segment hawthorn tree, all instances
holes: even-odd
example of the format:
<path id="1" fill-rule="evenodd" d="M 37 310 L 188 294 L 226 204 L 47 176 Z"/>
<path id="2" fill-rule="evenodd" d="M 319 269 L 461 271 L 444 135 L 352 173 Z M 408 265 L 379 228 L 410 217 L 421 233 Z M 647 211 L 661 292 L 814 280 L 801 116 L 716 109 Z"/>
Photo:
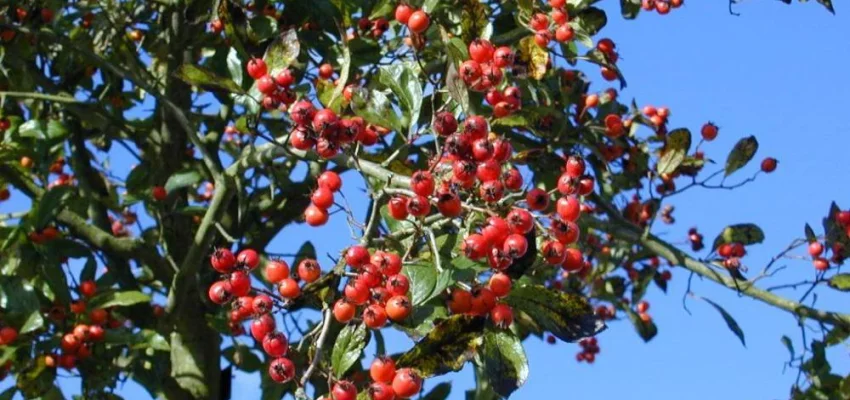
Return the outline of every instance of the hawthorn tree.
<path id="1" fill-rule="evenodd" d="M 132 378 L 157 398 L 227 399 L 232 368 L 261 373 L 263 397 L 402 399 L 420 395 L 423 379 L 459 370 L 467 362 L 475 365 L 476 387 L 466 398 L 489 399 L 510 396 L 529 376 L 522 340 L 532 337 L 581 343 L 577 361 L 592 363 L 600 349 L 594 337 L 611 321 L 626 320 L 648 342 L 658 332 L 643 296 L 649 290 L 665 290 L 675 268 L 789 313 L 809 335 L 791 362 L 803 378 L 790 391 L 793 399 L 843 398 L 850 394 L 850 378 L 831 373 L 825 350 L 850 336 L 850 315 L 814 307 L 814 292 L 850 289 L 850 275 L 839 272 L 850 245 L 850 213 L 832 203 L 820 228 L 806 224 L 802 235 L 764 267 L 746 266 L 747 247 L 764 240 L 762 229 L 751 223 L 731 224 L 708 243 L 693 229 L 684 248 L 653 235 L 653 228 L 674 222 L 669 199 L 687 190 L 740 187 L 777 168 L 777 159 L 763 158 L 758 166 L 748 167 L 759 149 L 756 137 L 744 137 L 715 165 L 699 147 L 719 135 L 716 125 L 672 128 L 668 109 L 617 98 L 625 82 L 614 41 L 599 34 L 609 17 L 590 0 L 509 1 L 447 0 L 323 0 L 309 1 L 165 0 L 129 2 L 10 1 L 0 7 L 0 136 L 0 199 L 26 198 L 31 208 L 0 214 L 0 368 L 17 382 L 0 397 L 61 398 L 56 376 L 79 375 L 85 398 L 118 398 L 116 386 Z M 319 229 L 331 218 L 346 218 L 358 244 L 321 258 L 308 241 L 295 256 L 281 257 L 268 245 L 286 225 L 304 223 Z M 761 280 L 778 272 L 775 261 L 793 253 L 811 258 L 812 280 L 765 288 Z M 682 0 L 621 0 L 623 17 L 632 19 L 642 12 L 681 12 Z M 361 181 L 369 205 L 360 221 L 338 190 Z M 399 329 L 416 341 L 403 353 L 386 353 L 381 329 Z M 720 314 L 742 342 L 743 332 L 726 309 L 706 299 Z M 320 317 L 305 329 L 298 328 L 299 310 L 312 310 Z M 132 157 L 132 169 L 110 168 L 109 158 Z M 791 287 L 807 287 L 803 298 L 792 299 L 776 293 Z M 574 68 L 579 62 L 598 66 L 598 74 L 586 75 Z M 447 398 L 451 386 L 442 383 L 427 398 Z M 378 357 L 363 354 L 369 341 L 377 342 Z M 817 1 L 832 11 L 830 0 Z"/>

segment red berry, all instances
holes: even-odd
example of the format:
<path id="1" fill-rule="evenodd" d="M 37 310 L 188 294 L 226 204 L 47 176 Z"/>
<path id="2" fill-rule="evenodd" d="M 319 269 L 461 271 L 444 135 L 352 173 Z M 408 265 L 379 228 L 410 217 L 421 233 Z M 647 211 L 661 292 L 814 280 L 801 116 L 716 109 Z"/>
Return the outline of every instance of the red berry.
<path id="1" fill-rule="evenodd" d="M 487 40 L 483 39 L 475 39 L 469 44 L 468 48 L 469 54 L 471 59 L 479 63 L 486 63 L 492 61 L 493 59 L 495 49 L 491 42 Z"/>
<path id="2" fill-rule="evenodd" d="M 251 287 L 250 277 L 246 272 L 242 271 L 235 271 L 230 274 L 228 278 L 228 282 L 230 283 L 231 293 L 234 296 L 239 297 L 247 295 L 250 291 Z"/>
<path id="3" fill-rule="evenodd" d="M 81 295 L 87 298 L 94 296 L 97 290 L 96 282 L 89 280 L 80 283 L 79 290 Z"/>
<path id="4" fill-rule="evenodd" d="M 527 239 L 523 236 L 519 234 L 510 234 L 505 240 L 503 247 L 503 251 L 509 256 L 514 259 L 522 257 L 527 252 L 528 244 Z"/>
<path id="5" fill-rule="evenodd" d="M 325 63 L 319 66 L 319 77 L 322 79 L 326 79 L 326 80 L 331 78 L 333 74 L 333 68 L 330 64 L 326 63 Z"/>
<path id="6" fill-rule="evenodd" d="M 287 68 L 278 73 L 276 77 L 275 76 L 275 81 L 279 86 L 283 87 L 287 87 L 293 84 L 295 79 L 290 69 Z"/>
<path id="7" fill-rule="evenodd" d="M 493 181 L 498 180 L 501 174 L 501 167 L 497 161 L 492 159 L 478 163 L 476 170 L 476 176 L 480 181 L 485 182 Z"/>
<path id="8" fill-rule="evenodd" d="M 389 200 L 388 205 L 388 210 L 391 217 L 397 220 L 402 220 L 407 218 L 408 214 L 407 208 L 408 198 L 404 196 L 395 196 Z"/>
<path id="9" fill-rule="evenodd" d="M 300 261 L 297 267 L 298 276 L 302 280 L 308 283 L 314 282 L 320 277 L 321 273 L 321 268 L 318 262 L 314 259 L 307 258 Z"/>
<path id="10" fill-rule="evenodd" d="M 292 299 L 297 297 L 300 295 L 301 291 L 297 281 L 292 278 L 287 278 L 280 282 L 278 289 L 279 294 L 283 297 L 288 299 Z"/>
<path id="11" fill-rule="evenodd" d="M 395 395 L 390 384 L 382 382 L 373 382 L 368 389 L 368 394 L 371 400 L 395 400 Z"/>
<path id="12" fill-rule="evenodd" d="M 575 179 L 580 177 L 584 174 L 585 170 L 585 163 L 583 159 L 579 156 L 572 156 L 568 157 L 565 168 L 566 168 L 566 172 L 571 178 Z"/>
<path id="13" fill-rule="evenodd" d="M 334 203 L 334 197 L 333 192 L 329 189 L 325 187 L 319 187 L 313 192 L 311 196 L 311 200 L 312 204 L 319 208 L 326 209 L 330 208 Z"/>
<path id="14" fill-rule="evenodd" d="M 311 123 L 316 112 L 314 105 L 308 101 L 302 100 L 292 105 L 289 111 L 290 116 L 295 123 L 301 125 L 306 125 Z M 320 185 L 321 183 L 321 176 L 320 178 Z"/>
<path id="15" fill-rule="evenodd" d="M 777 167 L 778 162 L 775 158 L 769 157 L 767 157 L 762 161 L 761 166 L 761 170 L 766 173 L 770 173 L 774 171 Z"/>
<path id="16" fill-rule="evenodd" d="M 337 321 L 341 323 L 346 323 L 353 319 L 355 315 L 356 310 L 356 306 L 352 304 L 344 299 L 340 299 L 334 304 L 333 311 L 334 316 Z"/>
<path id="17" fill-rule="evenodd" d="M 513 320 L 513 313 L 511 307 L 505 304 L 496 304 L 490 311 L 490 316 L 494 324 L 498 327 L 503 328 L 508 328 L 512 324 Z"/>
<path id="18" fill-rule="evenodd" d="M 262 75 L 256 82 L 258 91 L 263 94 L 270 95 L 274 93 L 277 89 L 277 85 L 270 75 Z"/>
<path id="19" fill-rule="evenodd" d="M 462 289 L 454 289 L 451 294 L 450 299 L 448 303 L 448 307 L 452 314 L 461 314 L 469 312 L 471 309 L 472 296 L 470 292 Z"/>
<path id="20" fill-rule="evenodd" d="M 369 298 L 369 286 L 362 282 L 358 279 L 352 279 L 345 285 L 344 292 L 345 298 L 350 302 L 355 305 L 361 305 L 367 302 Z"/>
<path id="21" fill-rule="evenodd" d="M 565 261 L 566 255 L 566 250 L 565 246 L 561 243 L 557 241 L 547 241 L 543 246 L 541 251 L 546 262 L 552 265 L 561 265 Z"/>
<path id="22" fill-rule="evenodd" d="M 504 68 L 513 65 L 514 61 L 514 53 L 509 47 L 505 46 L 501 46 L 494 51 L 493 56 L 493 65 L 499 68 Z"/>
<path id="23" fill-rule="evenodd" d="M 164 201 L 167 197 L 168 194 L 166 190 L 163 186 L 154 186 L 152 189 L 151 194 L 154 200 L 159 201 Z"/>
<path id="24" fill-rule="evenodd" d="M 486 256 L 489 245 L 486 239 L 481 234 L 471 234 L 464 239 L 462 243 L 461 249 L 466 257 L 473 260 L 477 260 Z"/>
<path id="25" fill-rule="evenodd" d="M 329 138 L 338 132 L 339 123 L 339 119 L 336 113 L 330 109 L 323 109 L 316 112 L 311 122 L 313 129 L 320 137 Z"/>
<path id="26" fill-rule="evenodd" d="M 405 320 L 409 315 L 412 309 L 412 305 L 409 300 L 405 295 L 396 295 L 389 299 L 386 304 L 385 311 L 390 320 L 397 322 Z"/>
<path id="27" fill-rule="evenodd" d="M 416 372 L 409 368 L 405 368 L 396 372 L 392 382 L 392 389 L 398 399 L 406 399 L 415 396 L 420 392 L 422 385 L 422 379 Z"/>
<path id="28" fill-rule="evenodd" d="M 507 295 L 510 291 L 512 286 L 511 278 L 506 274 L 499 272 L 492 275 L 489 281 L 488 286 L 489 288 L 496 297 L 503 297 Z"/>
<path id="29" fill-rule="evenodd" d="M 456 132 L 458 127 L 457 121 L 453 114 L 449 112 L 440 112 L 435 116 L 434 121 L 432 127 L 436 133 L 442 136 L 447 136 L 452 134 Z"/>
<path id="30" fill-rule="evenodd" d="M 244 267 L 250 269 L 255 269 L 259 264 L 259 255 L 255 250 L 251 249 L 246 249 L 239 252 L 237 256 L 237 262 L 239 266 Z"/>
<path id="31" fill-rule="evenodd" d="M 564 43 L 570 41 L 574 38 L 574 32 L 571 26 L 567 24 L 563 24 L 557 28 L 555 32 L 555 38 L 557 42 Z"/>
<path id="32" fill-rule="evenodd" d="M 391 276 L 387 279 L 386 288 L 389 294 L 396 296 L 401 295 L 406 295 L 409 289 L 409 282 L 408 278 L 404 275 L 400 274 L 396 274 Z"/>
<path id="33" fill-rule="evenodd" d="M 293 379 L 295 375 L 295 367 L 292 361 L 286 358 L 281 357 L 275 359 L 270 363 L 268 371 L 270 379 L 278 383 L 284 383 Z"/>
<path id="34" fill-rule="evenodd" d="M 217 281 L 211 285 L 208 291 L 208 296 L 211 301 L 216 304 L 223 304 L 229 301 L 233 297 L 232 293 L 232 289 L 228 281 Z"/>
<path id="35" fill-rule="evenodd" d="M 269 296 L 264 294 L 260 294 L 253 298 L 251 302 L 250 310 L 254 313 L 259 314 L 267 314 L 273 310 L 274 305 L 273 300 Z M 241 304 L 242 296 L 239 300 Z"/>
<path id="36" fill-rule="evenodd" d="M 407 24 L 411 15 L 412 15 L 415 9 L 409 5 L 405 4 L 399 4 L 396 8 L 394 14 L 395 18 L 399 23 L 403 24 Z"/>
<path id="37" fill-rule="evenodd" d="M 362 315 L 363 321 L 367 327 L 374 329 L 379 329 L 385 325 L 388 317 L 385 308 L 377 304 L 373 304 L 365 308 Z"/>
<path id="38" fill-rule="evenodd" d="M 368 250 L 364 246 L 356 245 L 351 247 L 346 251 L 345 258 L 346 263 L 350 266 L 355 269 L 360 269 L 366 264 L 370 262 L 370 255 Z"/>
<path id="39" fill-rule="evenodd" d="M 580 215 L 581 209 L 580 203 L 576 197 L 568 195 L 560 198 L 556 204 L 556 209 L 559 216 L 563 219 L 567 221 L 576 221 Z"/>
<path id="40" fill-rule="evenodd" d="M 413 192 L 421 196 L 430 196 L 433 192 L 435 188 L 435 183 L 433 177 L 429 171 L 421 170 L 413 173 L 410 180 L 410 187 Z"/>
<path id="41" fill-rule="evenodd" d="M 521 189 L 523 184 L 523 177 L 517 168 L 512 168 L 505 171 L 502 177 L 505 186 L 508 190 L 515 191 Z"/>
<path id="42" fill-rule="evenodd" d="M 561 265 L 563 269 L 569 272 L 573 272 L 577 271 L 583 267 L 584 263 L 583 257 L 581 251 L 575 248 L 566 248 L 565 255 L 563 263 Z"/>
<path id="43" fill-rule="evenodd" d="M 529 232 L 533 227 L 533 218 L 529 212 L 523 209 L 514 208 L 508 214 L 506 220 L 511 232 L 523 235 Z"/>
<path id="44" fill-rule="evenodd" d="M 816 270 L 819 271 L 826 271 L 829 267 L 829 262 L 825 259 L 820 257 L 813 259 L 813 264 Z"/>
<path id="45" fill-rule="evenodd" d="M 288 341 L 285 335 L 280 332 L 271 332 L 264 337 L 262 343 L 263 350 L 271 357 L 281 357 L 286 355 L 288 348 Z"/>
<path id="46" fill-rule="evenodd" d="M 337 173 L 332 171 L 324 171 L 319 177 L 317 181 L 318 186 L 327 188 L 333 192 L 337 192 L 341 189 L 342 183 L 341 179 Z"/>
<path id="47" fill-rule="evenodd" d="M 356 400 L 357 394 L 357 390 L 354 384 L 348 381 L 337 381 L 332 388 L 332 395 L 334 400 Z"/>
<path id="48" fill-rule="evenodd" d="M 281 260 L 273 260 L 266 263 L 265 274 L 266 278 L 268 282 L 273 284 L 278 283 L 284 279 L 288 278 L 290 273 L 290 269 L 288 265 L 285 261 Z"/>
<path id="49" fill-rule="evenodd" d="M 534 188 L 527 193 L 526 197 L 526 201 L 530 209 L 538 211 L 544 210 L 548 207 L 549 203 L 549 197 L 548 193 L 544 190 L 539 188 Z"/>
<path id="50" fill-rule="evenodd" d="M 269 314 L 263 314 L 252 321 L 250 329 L 253 337 L 256 341 L 261 342 L 267 335 L 275 330 L 276 324 L 274 318 Z"/>
<path id="51" fill-rule="evenodd" d="M 18 331 L 12 327 L 7 326 L 0 329 L 0 345 L 7 346 L 11 344 L 16 340 L 18 335 Z"/>
<path id="52" fill-rule="evenodd" d="M 431 210 L 431 206 L 427 198 L 423 196 L 415 196 L 409 200 L 407 206 L 407 210 L 409 214 L 415 217 L 424 217 L 428 215 Z"/>
<path id="53" fill-rule="evenodd" d="M 810 256 L 814 257 L 818 257 L 822 254 L 824 249 L 823 245 L 819 242 L 813 242 L 809 244 L 808 248 L 808 252 Z"/>
<path id="54" fill-rule="evenodd" d="M 257 58 L 252 58 L 248 63 L 246 68 L 249 75 L 252 78 L 256 80 L 268 74 L 267 73 L 267 66 L 264 60 Z"/>
<path id="55" fill-rule="evenodd" d="M 464 123 L 463 129 L 463 133 L 469 136 L 473 141 L 478 139 L 485 138 L 489 130 L 489 127 L 485 118 L 481 116 L 477 115 L 473 115 L 468 117 Z"/>
<path id="56" fill-rule="evenodd" d="M 430 23 L 430 19 L 427 13 L 421 10 L 417 10 L 411 14 L 408 20 L 407 25 L 410 30 L 415 33 L 421 33 L 425 31 L 428 27 Z"/>
<path id="57" fill-rule="evenodd" d="M 542 13 L 537 13 L 532 16 L 530 21 L 530 25 L 533 30 L 538 31 L 547 31 L 549 28 L 549 17 Z"/>
<path id="58" fill-rule="evenodd" d="M 326 209 L 323 209 L 312 204 L 306 208 L 304 214 L 305 220 L 308 225 L 315 227 L 324 225 L 329 220 L 329 215 Z"/>
<path id="59" fill-rule="evenodd" d="M 844 226 L 850 226 L 850 211 L 840 211 L 836 213 L 835 218 L 838 222 L 840 224 Z"/>

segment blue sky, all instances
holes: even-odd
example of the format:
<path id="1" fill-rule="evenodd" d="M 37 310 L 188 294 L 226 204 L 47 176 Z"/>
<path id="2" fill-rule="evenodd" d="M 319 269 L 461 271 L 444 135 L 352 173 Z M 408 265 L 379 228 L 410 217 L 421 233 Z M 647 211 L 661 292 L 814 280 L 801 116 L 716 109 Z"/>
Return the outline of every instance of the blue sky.
<path id="1" fill-rule="evenodd" d="M 713 120 L 721 127 L 719 138 L 703 147 L 708 157 L 723 161 L 737 139 L 754 133 L 761 142 L 757 160 L 770 155 L 780 159 L 778 171 L 736 191 L 691 191 L 675 198 L 677 225 L 659 225 L 657 231 L 672 242 L 683 241 L 688 228 L 697 225 L 708 241 L 727 224 L 745 222 L 759 223 L 768 236 L 763 244 L 752 248 L 744 262 L 756 271 L 795 238 L 802 236 L 805 221 L 818 229 L 831 199 L 850 209 L 850 190 L 847 186 L 847 152 L 850 147 L 850 120 L 846 116 L 847 99 L 841 96 L 850 92 L 850 77 L 845 73 L 850 51 L 850 14 L 840 6 L 835 17 L 814 3 L 787 6 L 777 2 L 746 2 L 734 7 L 741 17 L 729 15 L 725 2 L 691 2 L 665 16 L 644 13 L 636 22 L 619 19 L 613 0 L 602 5 L 609 11 L 609 23 L 602 33 L 614 39 L 621 54 L 620 64 L 630 84 L 622 98 L 637 98 L 639 104 L 666 105 L 672 109 L 671 127 L 684 126 L 696 132 L 704 121 Z M 800 349 L 799 331 L 792 316 L 696 278 L 691 290 L 724 306 L 737 320 L 746 335 L 746 349 L 726 327 L 719 314 L 703 302 L 689 300 L 690 316 L 681 306 L 688 275 L 677 268 L 667 296 L 653 288 L 647 297 L 660 334 L 649 344 L 643 343 L 627 322 L 614 322 L 599 338 L 601 350 L 594 365 L 578 364 L 573 360 L 579 346 L 562 343 L 553 346 L 533 339 L 526 342 L 531 372 L 528 383 L 513 396 L 518 399 L 559 398 L 592 399 L 624 398 L 643 399 L 785 399 L 797 372 L 782 369 L 789 356 L 779 338 L 788 334 Z M 305 238 L 314 241 L 320 254 L 333 253 L 351 243 L 343 216 L 339 213 L 321 230 L 297 226 L 286 228 L 267 250 L 279 253 L 293 253 Z M 258 397 L 259 375 L 237 375 L 233 387 L 234 399 Z M 775 281 L 797 281 L 814 276 L 809 262 L 792 260 Z M 463 392 L 473 386 L 470 368 L 463 372 L 428 381 L 428 385 L 447 379 L 455 381 L 451 399 L 464 399 Z M 343 188 L 354 209 L 363 204 L 360 183 L 351 175 Z M 409 339 L 386 329 L 389 351 L 410 347 Z M 847 303 L 836 296 L 821 296 L 819 306 L 846 311 Z M 832 351 L 833 366 L 846 373 L 850 368 L 845 351 Z M 127 384 L 121 393 L 126 398 L 145 397 L 136 385 Z M 0 212 L 19 211 L 24 205 L 18 200 L 0 204 Z M 80 390 L 76 380 L 64 379 L 61 384 L 68 394 Z M 755 165 L 740 173 L 740 180 L 754 170 Z M 801 293 L 786 291 L 794 299 Z"/>

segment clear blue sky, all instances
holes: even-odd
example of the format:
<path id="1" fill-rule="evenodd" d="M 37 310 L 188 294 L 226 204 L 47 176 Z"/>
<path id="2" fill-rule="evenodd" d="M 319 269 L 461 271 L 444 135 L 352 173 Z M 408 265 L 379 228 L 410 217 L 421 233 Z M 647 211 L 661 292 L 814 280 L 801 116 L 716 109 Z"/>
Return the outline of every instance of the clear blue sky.
<path id="1" fill-rule="evenodd" d="M 704 121 L 713 120 L 721 127 L 719 139 L 703 147 L 708 156 L 722 161 L 736 140 L 751 133 L 757 135 L 761 146 L 756 159 L 769 155 L 780 159 L 778 171 L 736 191 L 692 191 L 675 199 L 677 226 L 659 226 L 659 232 L 673 242 L 684 240 L 687 229 L 697 225 L 708 241 L 728 223 L 755 222 L 768 234 L 764 244 L 752 248 L 744 263 L 757 270 L 793 239 L 802 236 L 805 221 L 818 228 L 831 199 L 850 209 L 850 190 L 847 186 L 847 152 L 850 147 L 850 122 L 845 113 L 849 104 L 843 95 L 850 92 L 850 79 L 845 70 L 850 58 L 850 11 L 840 8 L 834 17 L 815 3 L 787 6 L 777 1 L 748 2 L 734 7 L 741 17 L 729 16 L 725 1 L 693 1 L 665 16 L 645 14 L 636 21 L 623 21 L 611 0 L 601 2 L 609 13 L 609 24 L 602 33 L 616 40 L 621 56 L 620 64 L 631 86 L 621 95 L 644 104 L 666 105 L 672 109 L 671 127 L 685 126 L 696 132 Z M 563 398 L 586 399 L 785 399 L 797 372 L 782 369 L 789 356 L 779 338 L 787 333 L 800 349 L 799 332 L 792 316 L 738 295 L 709 282 L 694 280 L 693 291 L 724 306 L 736 318 L 746 335 L 747 349 L 728 330 L 719 315 L 705 303 L 690 300 L 691 317 L 681 306 L 687 275 L 676 268 L 667 296 L 653 287 L 647 297 L 660 334 L 649 344 L 642 343 L 628 322 L 615 322 L 598 338 L 602 350 L 593 366 L 573 361 L 579 346 L 562 343 L 552 346 L 533 339 L 525 342 L 531 369 L 529 382 L 513 396 L 517 399 Z M 273 242 L 268 251 L 293 253 L 305 238 L 313 240 L 321 255 L 350 245 L 343 215 L 337 215 L 322 229 L 290 226 Z M 259 375 L 236 375 L 233 387 L 234 399 L 258 398 Z M 468 367 L 460 373 L 428 381 L 429 386 L 446 379 L 455 381 L 451 399 L 464 399 L 464 391 L 472 387 L 472 374 Z M 798 281 L 814 275 L 809 263 L 791 261 L 776 281 Z M 363 209 L 362 186 L 351 175 L 343 188 L 354 208 Z M 409 348 L 410 340 L 386 328 L 389 351 Z M 818 304 L 847 312 L 847 302 L 834 296 L 823 296 Z M 850 368 L 846 353 L 832 351 L 831 363 L 845 374 Z M 126 398 L 145 398 L 139 387 L 128 382 L 121 394 Z M 77 393 L 78 381 L 66 378 L 61 384 L 66 393 Z M 24 203 L 13 201 L 0 205 L 0 212 L 19 211 Z M 755 165 L 739 175 L 747 177 Z M 801 294 L 785 292 L 795 298 Z"/>

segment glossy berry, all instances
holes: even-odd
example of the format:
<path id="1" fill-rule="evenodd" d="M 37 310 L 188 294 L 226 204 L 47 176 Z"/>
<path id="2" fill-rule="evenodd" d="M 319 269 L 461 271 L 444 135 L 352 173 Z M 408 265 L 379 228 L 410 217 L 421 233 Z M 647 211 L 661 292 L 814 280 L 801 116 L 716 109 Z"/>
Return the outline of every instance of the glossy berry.
<path id="1" fill-rule="evenodd" d="M 766 173 L 770 173 L 776 170 L 778 163 L 776 159 L 771 157 L 767 157 L 762 161 L 761 166 L 761 170 Z"/>
<path id="2" fill-rule="evenodd" d="M 370 367 L 370 376 L 372 380 L 376 382 L 391 383 L 396 373 L 395 361 L 388 357 L 377 357 L 372 363 Z"/>
<path id="3" fill-rule="evenodd" d="M 494 55 L 495 49 L 491 42 L 487 40 L 483 39 L 475 39 L 469 44 L 468 48 L 469 54 L 471 59 L 479 63 L 486 63 L 492 61 Z"/>
<path id="4" fill-rule="evenodd" d="M 544 210 L 548 207 L 549 203 L 549 197 L 548 193 L 544 190 L 539 188 L 534 188 L 529 191 L 526 195 L 526 201 L 529 208 L 533 210 L 540 211 Z"/>
<path id="5" fill-rule="evenodd" d="M 278 289 L 279 294 L 283 297 L 288 299 L 292 299 L 298 297 L 301 292 L 298 282 L 291 278 L 286 278 L 280 282 Z"/>
<path id="6" fill-rule="evenodd" d="M 824 249 L 823 245 L 819 242 L 813 242 L 809 244 L 808 248 L 808 252 L 810 256 L 814 257 L 818 257 L 822 254 Z"/>
<path id="7" fill-rule="evenodd" d="M 392 389 L 391 385 L 389 383 L 381 382 L 373 382 L 367 390 L 370 400 L 395 400 L 396 398 L 395 394 Z"/>
<path id="8" fill-rule="evenodd" d="M 422 385 L 422 379 L 416 372 L 408 368 L 397 370 L 392 382 L 392 388 L 397 398 L 402 399 L 410 398 L 416 395 L 420 392 Z"/>
<path id="9" fill-rule="evenodd" d="M 344 286 L 344 297 L 350 302 L 355 305 L 361 305 L 367 302 L 369 298 L 369 288 L 367 284 L 357 279 L 352 279 Z"/>
<path id="10" fill-rule="evenodd" d="M 258 317 L 251 322 L 250 330 L 253 337 L 257 342 L 261 342 L 267 335 L 275 330 L 276 324 L 273 318 L 269 314 L 265 314 Z"/>
<path id="11" fill-rule="evenodd" d="M 492 293 L 497 297 L 504 297 L 510 292 L 512 285 L 511 279 L 508 275 L 504 273 L 499 272 L 492 275 L 489 281 L 488 286 Z"/>
<path id="12" fill-rule="evenodd" d="M 513 321 L 513 313 L 511 307 L 505 304 L 496 304 L 490 311 L 490 317 L 493 322 L 496 326 L 504 329 L 509 327 Z"/>
<path id="13" fill-rule="evenodd" d="M 523 235 L 529 232 L 533 227 L 533 218 L 529 212 L 523 209 L 514 208 L 507 215 L 506 219 L 508 226 L 511 232 Z"/>
<path id="14" fill-rule="evenodd" d="M 308 283 L 314 282 L 320 277 L 321 273 L 321 268 L 318 262 L 314 259 L 307 258 L 300 261 L 297 267 L 297 272 L 300 279 Z"/>
<path id="15" fill-rule="evenodd" d="M 494 51 L 493 58 L 493 65 L 497 67 L 502 68 L 507 67 L 513 65 L 514 61 L 514 53 L 509 47 L 505 46 L 501 46 Z"/>
<path id="16" fill-rule="evenodd" d="M 434 131 L 438 134 L 442 136 L 448 136 L 456 132 L 458 128 L 458 123 L 455 117 L 452 113 L 448 112 L 440 112 L 435 116 L 434 121 L 432 127 Z M 479 72 L 480 75 L 480 69 Z"/>
<path id="17" fill-rule="evenodd" d="M 208 291 L 208 296 L 211 301 L 216 304 L 223 304 L 227 302 L 233 298 L 232 289 L 228 281 L 217 281 L 211 285 Z"/>
<path id="18" fill-rule="evenodd" d="M 417 10 L 411 14 L 408 20 L 407 25 L 410 30 L 415 33 L 421 33 L 425 31 L 428 27 L 430 23 L 430 19 L 427 13 L 421 10 Z"/>
<path id="19" fill-rule="evenodd" d="M 342 180 L 336 172 L 330 171 L 324 171 L 319 177 L 317 181 L 319 187 L 323 187 L 328 189 L 333 192 L 337 192 L 341 189 L 342 185 Z"/>
<path id="20" fill-rule="evenodd" d="M 311 200 L 312 204 L 319 208 L 326 209 L 330 208 L 334 203 L 334 197 L 333 193 L 329 188 L 319 186 L 311 195 Z"/>
<path id="21" fill-rule="evenodd" d="M 406 219 L 409 214 L 407 210 L 407 204 L 409 199 L 404 196 L 395 196 L 389 200 L 387 207 L 391 217 L 397 220 L 402 220 Z"/>
<path id="22" fill-rule="evenodd" d="M 257 58 L 253 58 L 247 62 L 246 69 L 250 77 L 256 80 L 268 74 L 267 73 L 267 66 L 264 60 Z"/>
<path id="23" fill-rule="evenodd" d="M 243 271 L 233 271 L 228 277 L 228 282 L 230 283 L 231 291 L 231 295 L 238 297 L 244 296 L 248 294 L 251 288 L 251 283 L 249 275 Z"/>
<path id="24" fill-rule="evenodd" d="M 154 200 L 157 201 L 164 201 L 167 197 L 167 193 L 166 189 L 162 186 L 154 186 L 151 190 L 151 194 Z"/>
<path id="25" fill-rule="evenodd" d="M 340 299 L 334 304 L 333 311 L 334 316 L 337 321 L 341 323 L 346 323 L 353 319 L 355 315 L 356 310 L 356 306 L 349 302 L 344 299 Z"/>
<path id="26" fill-rule="evenodd" d="M 426 196 L 416 196 L 409 199 L 407 206 L 407 210 L 409 214 L 415 217 L 425 217 L 430 213 L 431 209 L 431 205 Z"/>
<path id="27" fill-rule="evenodd" d="M 366 264 L 370 262 L 370 255 L 368 250 L 364 246 L 356 245 L 350 247 L 345 254 L 345 260 L 348 265 L 355 269 L 360 269 Z"/>
<path id="28" fill-rule="evenodd" d="M 405 320 L 409 315 L 412 309 L 412 305 L 407 297 L 403 295 L 396 295 L 389 299 L 386 304 L 385 311 L 390 320 L 397 322 Z"/>
<path id="29" fill-rule="evenodd" d="M 272 311 L 274 305 L 273 300 L 269 296 L 264 294 L 260 294 L 253 298 L 251 302 L 250 308 L 254 313 L 259 314 L 266 314 Z M 236 300 L 241 303 L 241 299 L 246 297 L 239 297 L 241 298 Z"/>
<path id="30" fill-rule="evenodd" d="M 575 221 L 579 218 L 581 210 L 581 206 L 579 200 L 574 196 L 564 196 L 559 199 L 556 204 L 556 210 L 559 216 L 563 219 L 567 221 Z"/>
<path id="31" fill-rule="evenodd" d="M 481 234 L 472 234 L 463 239 L 461 250 L 467 258 L 474 260 L 480 259 L 486 256 L 489 245 L 488 241 Z"/>
<path id="32" fill-rule="evenodd" d="M 81 295 L 87 298 L 89 298 L 95 295 L 97 290 L 96 282 L 89 280 L 80 283 L 79 290 Z"/>
<path id="33" fill-rule="evenodd" d="M 451 293 L 450 298 L 448 302 L 448 307 L 452 314 L 463 314 L 468 312 L 471 310 L 472 294 L 468 291 L 461 289 L 454 289 Z"/>
<path id="34" fill-rule="evenodd" d="M 405 4 L 399 4 L 395 10 L 394 16 L 397 21 L 402 24 L 407 24 L 411 15 L 412 15 L 415 9 L 409 5 Z"/>
<path id="35" fill-rule="evenodd" d="M 272 357 L 280 357 L 285 356 L 288 350 L 288 341 L 285 335 L 280 332 L 272 332 L 263 337 L 262 346 L 265 353 Z"/>
<path id="36" fill-rule="evenodd" d="M 555 265 L 561 265 L 565 261 L 566 255 L 566 247 L 561 243 L 557 241 L 546 241 L 541 250 L 542 255 L 548 264 Z"/>
<path id="37" fill-rule="evenodd" d="M 435 188 L 435 184 L 434 179 L 430 172 L 422 170 L 413 173 L 410 179 L 410 189 L 419 196 L 430 196 L 433 192 Z"/>
<path id="38" fill-rule="evenodd" d="M 280 282 L 284 279 L 288 278 L 290 273 L 290 269 L 288 265 L 285 261 L 281 260 L 273 260 L 266 263 L 265 273 L 266 279 L 269 283 L 275 284 Z"/>
<path id="39" fill-rule="evenodd" d="M 305 209 L 304 214 L 305 222 L 309 225 L 315 227 L 324 225 L 328 221 L 329 217 L 327 210 L 319 207 L 313 204 L 311 204 Z"/>
<path id="40" fill-rule="evenodd" d="M 519 234 L 512 234 L 508 236 L 503 244 L 503 250 L 509 257 L 514 258 L 519 258 L 525 255 L 527 251 L 528 245 L 527 239 L 523 236 Z"/>
<path id="41" fill-rule="evenodd" d="M 246 249 L 239 252 L 236 258 L 237 264 L 238 266 L 250 269 L 256 268 L 259 264 L 259 255 L 255 250 L 251 249 Z"/>
<path id="42" fill-rule="evenodd" d="M 0 329 L 0 345 L 7 346 L 5 345 L 10 345 L 17 339 L 18 335 L 18 331 L 12 327 L 7 326 Z"/>
<path id="43" fill-rule="evenodd" d="M 387 313 L 384 307 L 374 304 L 365 308 L 362 315 L 363 321 L 366 326 L 373 329 L 379 329 L 385 325 L 388 317 Z"/>
<path id="44" fill-rule="evenodd" d="M 277 358 L 271 361 L 268 371 L 269 377 L 274 381 L 278 383 L 284 383 L 293 379 L 295 375 L 295 367 L 292 361 L 286 358 L 280 357 L 282 358 Z"/>

